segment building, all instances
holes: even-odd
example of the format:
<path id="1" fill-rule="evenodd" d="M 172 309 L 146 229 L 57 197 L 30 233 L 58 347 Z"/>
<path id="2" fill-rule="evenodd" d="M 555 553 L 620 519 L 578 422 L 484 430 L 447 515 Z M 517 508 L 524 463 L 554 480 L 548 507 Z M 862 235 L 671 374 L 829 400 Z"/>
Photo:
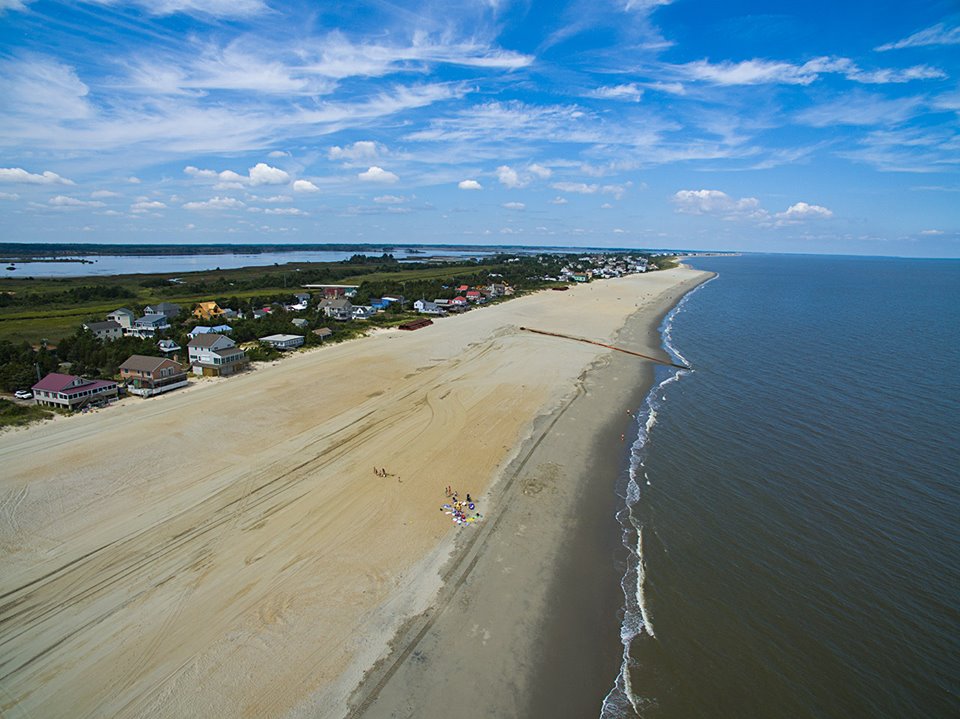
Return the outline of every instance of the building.
<path id="1" fill-rule="evenodd" d="M 215 334 L 204 334 L 191 339 L 188 345 L 188 357 L 192 371 L 197 375 L 210 376 L 224 376 L 235 373 L 244 367 L 248 361 L 244 352 L 238 348 L 233 340 L 223 335 Z"/>
<path id="2" fill-rule="evenodd" d="M 50 373 L 31 387 L 37 405 L 66 408 L 72 410 L 81 409 L 87 406 L 98 405 L 118 396 L 118 386 L 116 382 L 105 380 L 91 380 L 77 376 L 57 373 Z"/>
<path id="3" fill-rule="evenodd" d="M 321 344 L 323 343 L 323 340 L 333 335 L 333 333 L 331 329 L 327 327 L 322 327 L 313 330 L 313 334 L 320 338 Z"/>
<path id="4" fill-rule="evenodd" d="M 198 326 L 192 329 L 188 335 L 191 338 L 203 334 L 227 334 L 232 332 L 232 327 L 224 324 L 211 327 L 205 326 Z"/>
<path id="5" fill-rule="evenodd" d="M 162 314 L 149 314 L 135 320 L 127 334 L 139 337 L 152 337 L 159 331 L 170 328 L 169 322 L 166 316 Z"/>
<path id="6" fill-rule="evenodd" d="M 421 299 L 414 301 L 413 307 L 415 311 L 422 314 L 441 315 L 445 314 L 444 310 L 434 302 Z"/>
<path id="7" fill-rule="evenodd" d="M 147 315 L 152 314 L 161 314 L 170 319 L 176 318 L 181 313 L 181 307 L 176 304 L 167 302 L 163 302 L 158 304 L 145 307 L 143 312 Z"/>
<path id="8" fill-rule="evenodd" d="M 126 308 L 118 308 L 107 315 L 107 319 L 118 323 L 124 331 L 132 327 L 135 316 L 134 312 Z"/>
<path id="9" fill-rule="evenodd" d="M 482 294 L 479 290 L 468 290 L 465 294 L 466 299 L 470 302 L 479 303 L 483 302 L 485 299 Z"/>
<path id="10" fill-rule="evenodd" d="M 304 336 L 287 334 L 276 334 L 259 338 L 260 342 L 279 350 L 287 350 L 302 346 L 304 343 Z"/>
<path id="11" fill-rule="evenodd" d="M 306 328 L 309 324 L 309 320 L 302 318 L 295 318 L 290 321 L 293 325 L 300 329 Z"/>
<path id="12" fill-rule="evenodd" d="M 193 316 L 199 319 L 207 320 L 216 318 L 224 314 L 224 310 L 219 307 L 216 302 L 202 302 L 197 305 L 193 312 Z"/>
<path id="13" fill-rule="evenodd" d="M 333 299 L 343 297 L 353 297 L 356 293 L 359 285 L 322 284 L 321 284 L 307 284 L 302 286 L 306 289 L 322 290 L 324 298 Z"/>
<path id="14" fill-rule="evenodd" d="M 352 319 L 365 320 L 369 319 L 377 314 L 377 310 L 371 306 L 354 306 L 352 310 Z"/>
<path id="15" fill-rule="evenodd" d="M 342 321 L 346 321 L 352 319 L 354 306 L 346 299 L 341 297 L 333 299 L 325 299 L 320 303 L 319 308 L 326 317 Z"/>
<path id="16" fill-rule="evenodd" d="M 178 352 L 181 348 L 173 339 L 161 339 L 157 344 L 160 351 L 165 354 L 172 354 Z"/>
<path id="17" fill-rule="evenodd" d="M 119 367 L 121 378 L 125 381 L 128 392 L 143 397 L 147 397 L 163 393 L 184 386 L 188 384 L 187 374 L 178 363 L 168 358 L 162 358 L 139 355 L 132 355 Z"/>
<path id="18" fill-rule="evenodd" d="M 112 341 L 123 336 L 123 330 L 120 324 L 112 319 L 107 321 L 91 322 L 85 323 L 83 327 L 93 333 L 96 338 L 105 341 Z"/>

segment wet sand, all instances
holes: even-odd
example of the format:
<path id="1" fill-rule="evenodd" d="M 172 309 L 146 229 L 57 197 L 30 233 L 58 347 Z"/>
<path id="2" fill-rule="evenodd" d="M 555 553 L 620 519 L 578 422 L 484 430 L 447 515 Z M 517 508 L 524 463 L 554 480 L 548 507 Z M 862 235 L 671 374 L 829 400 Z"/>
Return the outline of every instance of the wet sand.
<path id="1" fill-rule="evenodd" d="M 414 700 L 431 717 L 457 685 L 469 716 L 487 716 L 493 705 L 521 708 L 534 696 L 543 617 L 566 556 L 556 535 L 571 526 L 590 475 L 581 470 L 617 412 L 618 397 L 636 388 L 635 369 L 597 371 L 622 366 L 607 349 L 522 333 L 524 325 L 609 341 L 638 309 L 652 324 L 702 273 L 680 269 L 584 285 L 565 293 L 545 292 L 442 321 L 416 333 L 382 332 L 363 340 L 309 352 L 231 379 L 0 435 L 0 709 L 9 716 L 342 716 L 352 709 L 373 716 L 408 716 L 401 707 Z M 439 509 L 447 484 L 478 497 L 487 520 L 461 531 Z M 431 636 L 450 655 L 428 651 Z M 376 477 L 372 467 L 385 466 L 391 477 Z M 592 408 L 579 398 L 600 397 Z"/>

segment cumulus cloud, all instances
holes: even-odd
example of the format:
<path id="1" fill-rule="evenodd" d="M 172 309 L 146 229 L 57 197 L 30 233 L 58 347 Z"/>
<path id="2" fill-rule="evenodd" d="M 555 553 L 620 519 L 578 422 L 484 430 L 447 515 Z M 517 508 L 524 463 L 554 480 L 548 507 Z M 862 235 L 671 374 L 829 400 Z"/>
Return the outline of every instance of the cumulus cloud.
<path id="1" fill-rule="evenodd" d="M 20 196 L 16 193 L 0 192 L 0 200 L 17 200 Z"/>
<path id="2" fill-rule="evenodd" d="M 289 174 L 281 169 L 270 166 L 264 163 L 257 163 L 255 166 L 249 169 L 249 180 L 251 185 L 269 185 L 284 184 L 289 181 Z"/>
<path id="3" fill-rule="evenodd" d="M 551 187 L 562 192 L 582 194 L 594 194 L 601 188 L 596 184 L 591 184 L 568 182 L 556 182 L 551 185 Z"/>
<path id="4" fill-rule="evenodd" d="M 496 171 L 497 177 L 500 183 L 509 188 L 516 188 L 524 186 L 526 183 L 520 179 L 518 173 L 507 165 L 497 167 Z"/>
<path id="5" fill-rule="evenodd" d="M 365 172 L 358 173 L 357 177 L 362 181 L 388 184 L 396 182 L 400 179 L 397 175 L 378 166 L 370 166 Z"/>
<path id="6" fill-rule="evenodd" d="M 301 179 L 295 181 L 292 186 L 293 190 L 297 192 L 318 192 L 319 188 L 313 183 L 310 181 Z"/>
<path id="7" fill-rule="evenodd" d="M 119 193 L 107 190 L 96 190 L 98 191 L 91 192 L 90 196 L 94 198 L 103 198 L 118 197 Z"/>
<path id="8" fill-rule="evenodd" d="M 482 185 L 478 181 L 471 179 L 467 179 L 459 182 L 457 187 L 462 190 L 482 190 Z"/>
<path id="9" fill-rule="evenodd" d="M 375 159 L 385 152 L 385 148 L 381 145 L 373 141 L 358 141 L 345 147 L 333 146 L 328 150 L 328 156 L 331 160 L 351 162 L 367 162 Z"/>
<path id="10" fill-rule="evenodd" d="M 247 186 L 274 185 L 287 183 L 290 178 L 289 174 L 283 170 L 263 163 L 257 163 L 256 165 L 248 169 L 248 174 L 242 175 L 231 170 L 218 171 L 207 169 L 202 169 L 192 166 L 184 167 L 184 173 L 198 179 L 215 179 L 219 180 L 217 187 L 221 189 L 237 189 Z"/>
<path id="11" fill-rule="evenodd" d="M 943 230 L 935 229 L 927 229 L 920 231 L 920 234 L 926 236 L 937 236 L 945 234 Z"/>
<path id="12" fill-rule="evenodd" d="M 141 182 L 140 178 L 139 178 L 135 176 L 131 176 L 127 178 L 127 182 L 131 184 L 140 184 Z"/>
<path id="13" fill-rule="evenodd" d="M 188 210 L 221 210 L 240 209 L 246 207 L 245 203 L 235 198 L 216 196 L 207 201 L 197 202 L 199 201 L 185 203 L 182 207 Z"/>
<path id="14" fill-rule="evenodd" d="M 373 202 L 381 204 L 398 204 L 402 203 L 406 201 L 404 197 L 400 196 L 392 195 L 382 195 L 373 198 Z"/>
<path id="15" fill-rule="evenodd" d="M 950 27 L 943 23 L 939 23 L 930 27 L 915 33 L 901 40 L 879 46 L 875 49 L 881 52 L 912 47 L 920 47 L 942 45 L 960 45 L 960 26 Z"/>
<path id="16" fill-rule="evenodd" d="M 568 203 L 567 199 L 561 196 L 558 196 L 549 202 L 552 204 L 557 205 L 563 205 Z"/>
<path id="17" fill-rule="evenodd" d="M 269 153 L 267 157 L 274 158 L 279 158 L 288 157 L 292 154 L 286 151 L 276 150 Z"/>
<path id="18" fill-rule="evenodd" d="M 750 197 L 735 199 L 720 190 L 682 190 L 675 193 L 673 200 L 678 212 L 695 215 L 710 214 L 716 214 L 733 215 L 752 212 L 759 210 L 759 202 L 756 198 Z"/>
<path id="19" fill-rule="evenodd" d="M 548 179 L 552 175 L 552 171 L 548 168 L 535 163 L 529 165 L 527 169 L 529 172 L 541 179 Z"/>
<path id="20" fill-rule="evenodd" d="M 58 195 L 48 200 L 49 204 L 56 207 L 103 207 L 105 203 L 95 200 L 82 200 L 68 196 Z"/>
<path id="21" fill-rule="evenodd" d="M 5 182 L 27 184 L 54 184 L 75 185 L 73 181 L 63 177 L 51 171 L 45 171 L 40 174 L 31 173 L 21 168 L 0 168 L 0 181 Z"/>
<path id="22" fill-rule="evenodd" d="M 524 210 L 526 206 L 523 202 L 508 202 L 503 204 L 503 208 L 514 210 Z"/>
<path id="23" fill-rule="evenodd" d="M 825 207 L 817 205 L 812 205 L 801 201 L 792 205 L 785 211 L 776 215 L 779 219 L 790 221 L 800 221 L 810 219 L 825 219 L 833 216 L 833 212 Z"/>
<path id="24" fill-rule="evenodd" d="M 297 208 L 268 208 L 264 210 L 264 214 L 273 215 L 302 216 L 306 216 L 308 213 Z"/>
<path id="25" fill-rule="evenodd" d="M 153 211 L 168 208 L 165 203 L 158 201 L 153 201 L 141 200 L 131 205 L 131 211 L 135 213 L 139 213 Z"/>

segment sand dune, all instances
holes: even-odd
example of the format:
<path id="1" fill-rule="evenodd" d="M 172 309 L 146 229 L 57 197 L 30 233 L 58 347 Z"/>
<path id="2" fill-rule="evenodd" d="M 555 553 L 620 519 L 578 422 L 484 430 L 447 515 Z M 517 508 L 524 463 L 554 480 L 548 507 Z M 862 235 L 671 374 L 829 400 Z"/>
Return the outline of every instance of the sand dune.
<path id="1" fill-rule="evenodd" d="M 521 332 L 524 325 L 609 341 L 631 313 L 663 307 L 695 273 L 681 269 L 583 285 L 565 293 L 545 292 L 442 321 L 418 332 L 382 331 L 369 338 L 300 354 L 242 375 L 149 400 L 130 400 L 106 410 L 0 435 L 0 706 L 5 716 L 169 716 L 241 717 L 279 716 L 298 708 L 334 717 L 345 714 L 347 697 L 405 619 L 427 608 L 441 584 L 439 571 L 460 535 L 486 528 L 457 529 L 439 509 L 448 483 L 479 497 L 488 520 L 497 513 L 496 490 L 489 492 L 531 432 L 534 419 L 555 410 L 569 397 L 581 372 L 607 350 Z M 373 466 L 386 467 L 391 477 L 377 477 Z"/>

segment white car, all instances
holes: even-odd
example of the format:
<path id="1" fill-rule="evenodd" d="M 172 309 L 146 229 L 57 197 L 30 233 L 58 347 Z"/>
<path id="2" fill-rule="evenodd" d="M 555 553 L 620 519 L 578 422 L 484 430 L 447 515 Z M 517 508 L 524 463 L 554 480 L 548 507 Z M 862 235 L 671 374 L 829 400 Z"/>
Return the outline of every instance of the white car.
<path id="1" fill-rule="evenodd" d="M 15 397 L 19 399 L 27 400 L 28 399 L 32 399 L 33 397 L 32 391 L 24 390 L 20 390 L 15 392 Z"/>

